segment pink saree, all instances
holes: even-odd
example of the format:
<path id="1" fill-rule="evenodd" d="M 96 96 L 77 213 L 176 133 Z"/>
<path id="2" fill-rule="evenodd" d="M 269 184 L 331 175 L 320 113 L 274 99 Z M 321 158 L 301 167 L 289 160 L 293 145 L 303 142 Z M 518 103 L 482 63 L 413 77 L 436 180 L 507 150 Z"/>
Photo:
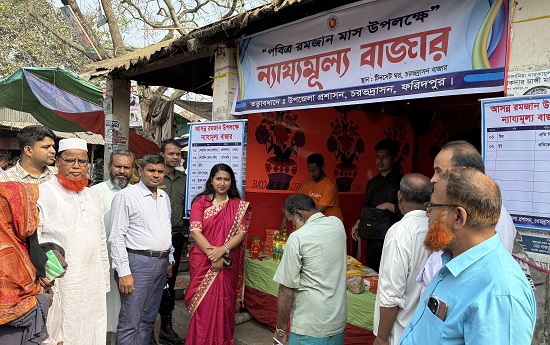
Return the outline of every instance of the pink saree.
<path id="1" fill-rule="evenodd" d="M 211 262 L 198 246 L 193 246 L 189 252 L 190 270 L 190 283 L 185 295 L 185 303 L 191 316 L 191 320 L 186 339 L 186 345 L 193 344 L 208 344 L 225 345 L 234 344 L 233 337 L 236 302 L 242 302 L 244 295 L 244 255 L 246 239 L 240 246 L 232 250 L 228 255 L 234 259 L 232 268 L 225 268 L 219 272 L 211 271 Z M 222 246 L 239 231 L 247 231 L 250 220 L 251 211 L 249 207 L 249 203 L 236 198 L 230 199 L 226 202 L 216 206 L 212 205 L 208 196 L 201 196 L 193 203 L 190 218 L 190 229 L 201 229 L 203 234 L 212 246 Z"/>

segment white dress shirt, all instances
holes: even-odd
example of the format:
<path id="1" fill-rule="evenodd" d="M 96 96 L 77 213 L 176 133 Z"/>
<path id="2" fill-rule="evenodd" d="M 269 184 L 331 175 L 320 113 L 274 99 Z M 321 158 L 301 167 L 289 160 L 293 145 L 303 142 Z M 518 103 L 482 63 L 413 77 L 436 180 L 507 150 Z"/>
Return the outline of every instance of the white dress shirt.
<path id="1" fill-rule="evenodd" d="M 397 222 L 388 230 L 384 242 L 379 272 L 378 289 L 376 298 L 373 328 L 374 333 L 378 335 L 378 327 L 380 320 L 380 307 L 400 307 L 389 338 L 389 345 L 397 344 L 406 326 L 413 315 L 420 299 L 421 285 L 417 283 L 416 278 L 430 254 L 424 245 L 424 241 L 428 227 L 428 218 L 424 210 L 414 210 L 405 214 L 401 221 Z"/>
<path id="2" fill-rule="evenodd" d="M 157 198 L 155 199 L 152 192 L 141 181 L 137 184 L 127 187 L 115 195 L 111 205 L 111 232 L 109 239 L 113 268 L 117 270 L 119 277 L 123 277 L 131 274 L 128 259 L 128 254 L 126 248 L 137 250 L 163 251 L 170 250 L 169 260 L 173 262 L 173 248 L 171 244 L 171 210 L 169 197 L 166 192 L 157 187 Z"/>

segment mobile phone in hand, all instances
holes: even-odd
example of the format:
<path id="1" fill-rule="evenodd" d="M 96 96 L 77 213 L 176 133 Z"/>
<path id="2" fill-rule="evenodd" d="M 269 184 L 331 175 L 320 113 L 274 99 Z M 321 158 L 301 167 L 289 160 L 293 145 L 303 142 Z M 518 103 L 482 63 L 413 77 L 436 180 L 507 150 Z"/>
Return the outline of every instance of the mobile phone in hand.
<path id="1" fill-rule="evenodd" d="M 431 312 L 444 322 L 446 318 L 447 307 L 448 309 L 447 303 L 442 300 L 436 296 L 430 294 L 427 305 Z"/>
<path id="2" fill-rule="evenodd" d="M 224 257 L 222 258 L 226 261 L 223 263 L 223 267 L 226 268 L 231 268 L 233 264 L 233 258 L 231 257 Z M 227 265 L 226 263 L 227 261 Z"/>

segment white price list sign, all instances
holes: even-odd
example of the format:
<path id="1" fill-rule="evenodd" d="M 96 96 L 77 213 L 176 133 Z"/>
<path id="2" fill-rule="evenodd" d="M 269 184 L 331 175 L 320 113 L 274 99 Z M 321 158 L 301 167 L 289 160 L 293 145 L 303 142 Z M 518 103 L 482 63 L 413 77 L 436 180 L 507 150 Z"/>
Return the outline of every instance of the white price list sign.
<path id="1" fill-rule="evenodd" d="M 234 172 L 238 189 L 242 197 L 243 193 L 244 170 L 243 167 L 244 150 L 245 146 L 244 139 L 245 121 L 239 120 L 234 121 L 191 123 L 190 129 L 189 144 L 187 166 L 187 176 L 186 203 L 185 216 L 189 217 L 193 198 L 204 190 L 207 181 L 212 167 L 217 164 L 224 163 L 230 166 Z"/>
<path id="2" fill-rule="evenodd" d="M 518 231 L 522 234 L 521 243 L 525 250 L 532 253 L 538 263 L 548 265 L 550 250 L 550 167 L 550 95 L 528 96 L 487 99 L 482 101 L 482 127 L 483 156 L 486 168 L 486 174 L 494 179 L 500 186 L 504 205 L 510 213 Z"/>

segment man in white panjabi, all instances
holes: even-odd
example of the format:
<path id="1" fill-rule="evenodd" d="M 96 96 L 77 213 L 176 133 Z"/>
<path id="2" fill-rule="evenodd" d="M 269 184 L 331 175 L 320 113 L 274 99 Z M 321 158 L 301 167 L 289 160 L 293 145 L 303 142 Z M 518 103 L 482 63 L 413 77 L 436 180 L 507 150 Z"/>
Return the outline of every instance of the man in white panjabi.
<path id="1" fill-rule="evenodd" d="M 96 194 L 86 187 L 88 180 L 87 176 L 88 160 L 86 143 L 83 139 L 72 138 L 60 140 L 56 164 L 58 168 L 58 174 L 39 186 L 39 196 L 38 205 L 40 213 L 40 223 L 37 230 L 40 242 L 53 242 L 62 246 L 66 252 L 66 260 L 69 266 L 64 278 L 56 280 L 54 301 L 48 317 L 47 325 L 50 336 L 43 344 L 48 345 L 102 345 L 106 343 L 106 327 L 107 321 L 106 294 L 110 289 L 109 264 L 102 205 Z"/>
<path id="2" fill-rule="evenodd" d="M 107 180 L 91 187 L 91 188 L 98 196 L 102 202 L 106 232 L 106 237 L 109 237 L 111 229 L 111 204 L 115 195 L 129 184 L 132 175 L 135 157 L 129 150 L 116 150 L 111 153 L 108 166 L 110 178 Z M 110 269 L 110 279 L 111 291 L 108 292 L 106 297 L 107 303 L 107 330 L 110 334 L 108 338 L 111 338 L 111 343 L 115 344 L 116 341 L 114 335 L 116 332 L 121 304 L 119 290 L 115 288 L 118 285 L 114 279 L 114 270 Z M 110 249 L 108 244 L 109 256 L 110 254 Z"/>

